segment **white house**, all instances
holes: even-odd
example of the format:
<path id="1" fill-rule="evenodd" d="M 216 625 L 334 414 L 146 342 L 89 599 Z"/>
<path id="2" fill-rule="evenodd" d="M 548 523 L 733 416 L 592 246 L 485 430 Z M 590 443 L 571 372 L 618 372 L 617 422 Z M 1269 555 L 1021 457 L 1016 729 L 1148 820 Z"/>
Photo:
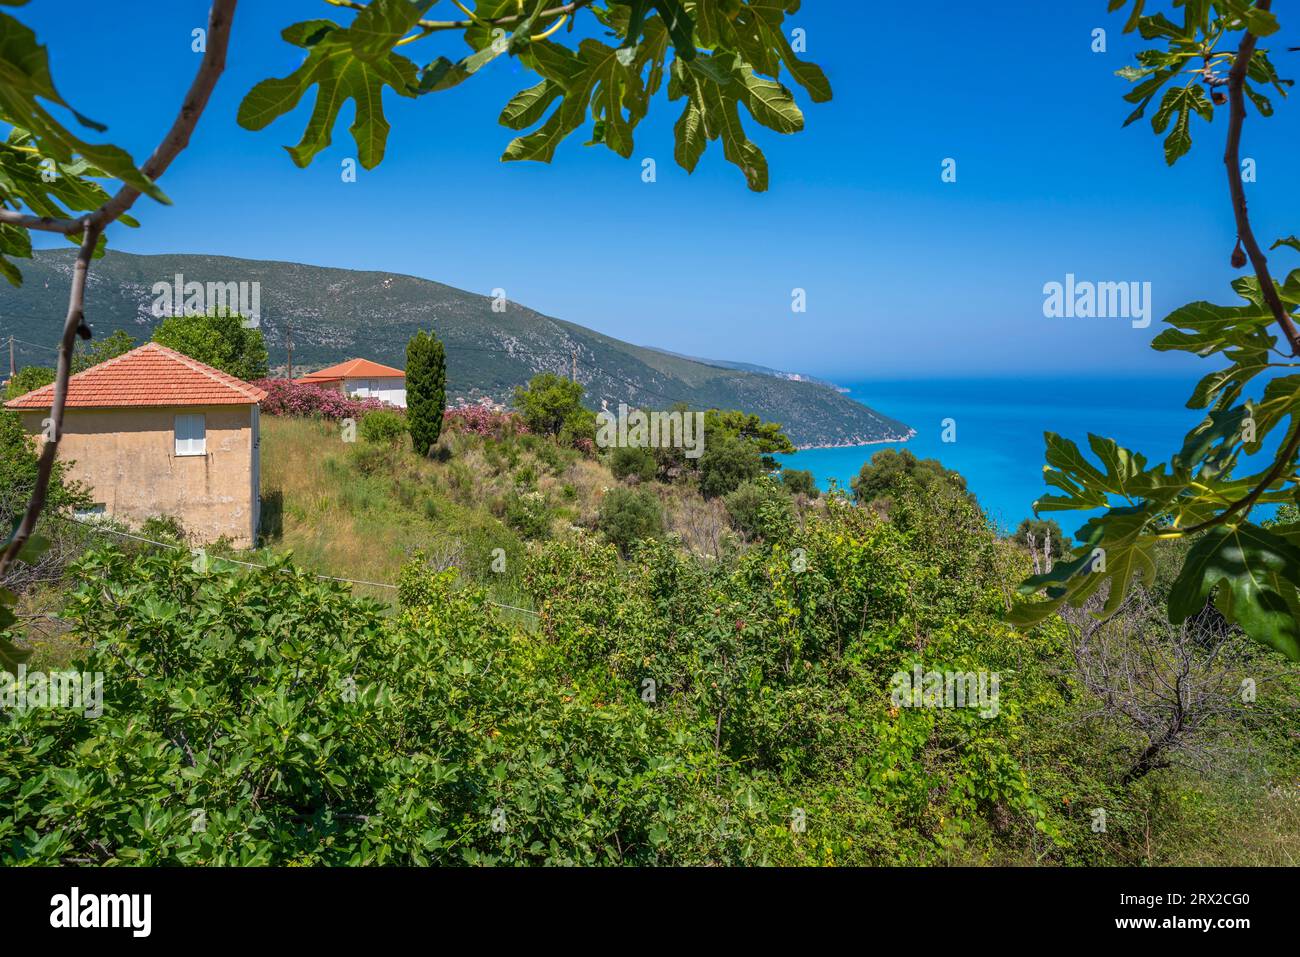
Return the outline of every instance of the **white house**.
<path id="1" fill-rule="evenodd" d="M 375 398 L 392 405 L 405 408 L 406 404 L 405 372 L 365 359 L 357 358 L 304 376 L 295 381 L 334 389 L 355 398 Z"/>

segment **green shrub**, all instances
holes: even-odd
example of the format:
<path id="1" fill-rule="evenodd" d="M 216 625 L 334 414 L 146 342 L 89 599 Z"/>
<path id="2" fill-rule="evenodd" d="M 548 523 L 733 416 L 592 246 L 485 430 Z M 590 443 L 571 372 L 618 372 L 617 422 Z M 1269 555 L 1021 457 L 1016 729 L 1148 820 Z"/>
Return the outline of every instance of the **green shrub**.
<path id="1" fill-rule="evenodd" d="M 141 537 L 165 543 L 183 545 L 188 542 L 188 535 L 180 519 L 169 515 L 152 516 L 142 524 L 139 533 Z"/>
<path id="2" fill-rule="evenodd" d="M 89 647 L 81 668 L 103 674 L 101 716 L 70 708 L 8 710 L 0 719 L 0 864 L 53 865 L 88 859 L 102 865 L 346 865 L 698 863 L 688 844 L 694 831 L 717 826 L 691 796 L 694 785 L 676 769 L 698 763 L 687 750 L 691 742 L 670 733 L 668 717 L 642 705 L 579 697 L 540 668 L 540 650 L 505 626 L 479 591 L 456 588 L 454 574 L 431 575 L 417 558 L 401 575 L 401 614 L 389 618 L 378 604 L 349 596 L 347 586 L 316 581 L 280 563 L 266 570 L 193 569 L 189 556 L 155 552 L 133 558 L 107 550 L 85 560 L 79 572 L 86 583 L 66 609 Z"/>
<path id="3" fill-rule="evenodd" d="M 528 429 L 534 433 L 556 437 L 563 445 L 570 446 L 582 440 L 590 441 L 595 431 L 595 415 L 581 404 L 585 389 L 582 385 L 551 373 L 544 373 L 533 377 L 527 387 L 519 387 L 515 389 L 514 403 Z"/>
<path id="4" fill-rule="evenodd" d="M 650 481 L 655 478 L 657 470 L 657 461 L 653 449 L 633 446 L 618 446 L 611 451 L 609 461 L 610 468 L 616 478 L 621 480 L 634 476 L 643 481 Z"/>
<path id="5" fill-rule="evenodd" d="M 368 442 L 353 444 L 348 453 L 348 460 L 351 467 L 361 474 L 367 476 L 383 474 L 390 472 L 393 466 L 393 460 L 392 449 L 387 446 Z"/>
<path id="6" fill-rule="evenodd" d="M 5 400 L 13 399 L 43 387 L 55 381 L 56 372 L 53 368 L 36 366 L 27 366 L 17 371 L 8 383 L 5 394 Z"/>
<path id="7" fill-rule="evenodd" d="M 505 523 L 528 539 L 543 539 L 549 536 L 552 515 L 544 494 L 537 491 L 526 491 L 522 493 L 514 491 L 505 497 L 504 510 Z"/>
<path id="8" fill-rule="evenodd" d="M 793 521 L 793 505 L 790 495 L 776 482 L 769 477 L 746 482 L 723 498 L 723 502 L 728 514 L 736 528 L 748 538 L 776 538 L 788 531 Z"/>
<path id="9" fill-rule="evenodd" d="M 153 341 L 238 378 L 250 382 L 265 378 L 268 374 L 268 356 L 261 328 L 245 325 L 245 318 L 227 309 L 218 309 L 206 314 L 167 316 L 154 328 Z"/>
<path id="10" fill-rule="evenodd" d="M 407 434 L 407 424 L 405 416 L 398 412 L 386 410 L 376 410 L 368 413 L 362 418 L 358 426 L 359 433 L 364 440 L 374 443 L 393 443 Z"/>
<path id="11" fill-rule="evenodd" d="M 601 501 L 598 517 L 598 528 L 626 555 L 634 544 L 645 539 L 662 537 L 664 530 L 662 510 L 659 501 L 653 493 L 646 489 L 615 488 L 609 491 Z"/>
<path id="12" fill-rule="evenodd" d="M 720 434 L 707 436 L 704 451 L 699 460 L 700 491 L 707 499 L 722 496 L 733 491 L 746 481 L 757 479 L 763 472 L 762 457 L 758 444 L 742 437 Z"/>
<path id="13" fill-rule="evenodd" d="M 812 499 L 819 498 L 820 491 L 816 484 L 814 476 L 811 471 L 785 468 L 781 471 L 780 476 L 781 483 L 786 490 L 792 494 L 800 494 Z"/>
<path id="14" fill-rule="evenodd" d="M 851 481 L 851 487 L 858 502 L 867 503 L 879 498 L 892 496 L 914 488 L 931 495 L 946 494 L 968 495 L 964 478 L 956 471 L 948 469 L 937 459 L 919 459 L 907 449 L 899 450 L 888 448 L 875 452 L 871 459 L 861 467 L 859 475 Z"/>

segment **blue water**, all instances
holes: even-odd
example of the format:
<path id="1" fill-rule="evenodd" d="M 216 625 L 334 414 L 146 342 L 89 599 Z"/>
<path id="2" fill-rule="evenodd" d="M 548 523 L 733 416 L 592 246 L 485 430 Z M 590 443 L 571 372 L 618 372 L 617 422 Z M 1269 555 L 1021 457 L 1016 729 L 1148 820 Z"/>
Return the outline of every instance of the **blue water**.
<path id="1" fill-rule="evenodd" d="M 1197 378 L 1167 378 L 1053 379 L 1016 378 L 886 381 L 858 384 L 843 383 L 850 397 L 911 426 L 918 434 L 907 442 L 840 448 L 806 450 L 778 458 L 789 467 L 810 470 L 824 490 L 834 478 L 844 490 L 870 456 L 882 448 L 907 448 L 919 458 L 935 458 L 962 474 L 985 511 L 1005 531 L 1013 530 L 1021 519 L 1031 516 L 1034 499 L 1052 490 L 1043 483 L 1044 431 L 1053 431 L 1075 440 L 1086 453 L 1088 432 L 1115 439 L 1123 446 L 1146 455 L 1151 465 L 1167 460 L 1181 448 L 1184 434 L 1204 419 L 1204 412 L 1184 408 Z M 1044 516 L 1056 518 L 1067 533 L 1074 533 L 1088 515 L 1068 511 Z M 956 442 L 942 442 L 943 419 L 956 420 Z M 1254 456 L 1237 473 L 1248 474 L 1259 469 Z"/>

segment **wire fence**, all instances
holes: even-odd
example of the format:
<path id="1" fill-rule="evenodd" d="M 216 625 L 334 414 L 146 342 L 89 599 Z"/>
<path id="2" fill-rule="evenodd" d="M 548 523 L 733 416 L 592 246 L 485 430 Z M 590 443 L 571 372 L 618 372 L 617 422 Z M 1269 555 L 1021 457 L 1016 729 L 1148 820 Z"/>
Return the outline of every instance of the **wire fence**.
<path id="1" fill-rule="evenodd" d="M 161 548 L 185 551 L 193 551 L 176 543 L 161 542 L 131 533 L 106 527 L 95 522 L 68 516 L 47 516 L 78 524 L 98 534 L 109 534 Z M 399 587 L 390 583 L 351 579 L 308 572 L 310 577 L 321 580 L 395 590 Z M 490 600 L 486 602 L 496 607 L 538 617 L 541 614 L 533 610 Z M 217 560 L 245 567 L 266 570 L 266 565 L 218 555 Z"/>

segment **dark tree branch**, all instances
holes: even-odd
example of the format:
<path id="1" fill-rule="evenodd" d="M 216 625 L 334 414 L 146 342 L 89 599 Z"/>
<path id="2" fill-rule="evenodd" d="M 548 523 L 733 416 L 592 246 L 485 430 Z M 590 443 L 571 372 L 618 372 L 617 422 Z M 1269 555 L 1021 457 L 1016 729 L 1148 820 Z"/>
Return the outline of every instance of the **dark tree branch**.
<path id="1" fill-rule="evenodd" d="M 1240 141 L 1246 114 L 1244 87 L 1250 61 L 1254 54 L 1258 37 L 1247 31 L 1243 38 L 1229 74 L 1230 119 L 1224 158 L 1239 240 L 1246 251 L 1257 277 L 1264 299 L 1287 339 L 1293 356 L 1300 356 L 1300 333 L 1279 295 L 1267 264 L 1267 258 L 1256 240 L 1249 218 L 1240 165 Z M 1300 427 L 1293 426 L 1293 433 L 1260 483 L 1243 498 L 1232 503 L 1222 512 L 1213 518 L 1182 530 L 1183 535 L 1195 533 L 1224 523 L 1238 512 L 1248 512 L 1269 487 L 1285 476 L 1300 447 Z M 1269 11 L 1271 0 L 1259 0 L 1258 9 Z"/>
<path id="2" fill-rule="evenodd" d="M 99 227 L 87 225 L 75 264 L 70 293 L 68 310 L 58 352 L 56 386 L 50 413 L 53 429 L 45 433 L 47 437 L 39 456 L 36 482 L 24 513 L 6 551 L 0 558 L 0 577 L 2 577 L 30 537 L 45 503 L 49 482 L 62 433 L 62 423 L 66 399 L 72 352 L 78 332 L 84 324 L 84 296 L 88 268 L 100 235 Z"/>
<path id="3" fill-rule="evenodd" d="M 46 501 L 49 482 L 61 437 L 73 346 L 79 331 L 85 329 L 84 310 L 87 273 L 100 236 L 107 227 L 131 207 L 140 194 L 137 189 L 124 185 L 111 199 L 94 212 L 73 221 L 23 216 L 7 210 L 0 211 L 0 222 L 83 236 L 72 279 L 68 311 L 60 344 L 51 413 L 52 429 L 40 453 L 36 483 L 23 516 L 0 560 L 0 579 L 4 576 L 33 532 Z M 224 69 L 232 22 L 237 0 L 214 0 L 207 26 L 207 47 L 197 73 L 172 127 L 140 171 L 155 181 L 188 144 L 190 136 L 206 106 L 213 88 Z"/>
<path id="4" fill-rule="evenodd" d="M 1300 355 L 1300 332 L 1279 296 L 1267 264 L 1266 256 L 1255 238 L 1248 213 L 1239 155 L 1242 130 L 1246 115 L 1244 84 L 1258 38 L 1247 30 L 1228 76 L 1230 116 L 1224 161 L 1227 171 L 1238 236 L 1248 255 L 1259 282 L 1265 300 L 1291 346 L 1291 355 Z M 1268 12 L 1272 0 L 1259 0 L 1258 8 Z"/>

